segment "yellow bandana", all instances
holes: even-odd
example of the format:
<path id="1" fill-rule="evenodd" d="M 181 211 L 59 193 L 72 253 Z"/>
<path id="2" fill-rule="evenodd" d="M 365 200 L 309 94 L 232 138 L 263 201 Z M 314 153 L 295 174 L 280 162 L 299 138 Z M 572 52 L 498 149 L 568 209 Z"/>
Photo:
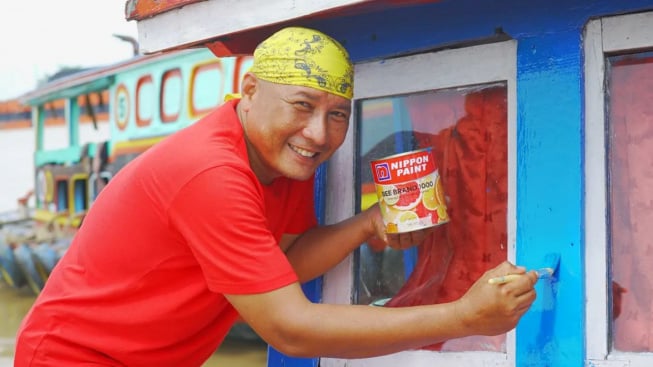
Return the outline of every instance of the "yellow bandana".
<path id="1" fill-rule="evenodd" d="M 353 98 L 353 66 L 344 47 L 330 37 L 316 30 L 298 27 L 290 27 L 281 30 L 274 34 L 257 46 L 254 55 L 253 65 L 250 71 L 260 79 L 281 84 L 309 87 L 328 92 L 349 99 Z"/>

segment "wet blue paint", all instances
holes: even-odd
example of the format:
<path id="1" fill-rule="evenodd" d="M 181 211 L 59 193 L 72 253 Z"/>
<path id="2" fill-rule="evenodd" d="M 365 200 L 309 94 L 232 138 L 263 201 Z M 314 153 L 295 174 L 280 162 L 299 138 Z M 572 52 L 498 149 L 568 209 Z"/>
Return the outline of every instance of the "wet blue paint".
<path id="1" fill-rule="evenodd" d="M 568 273 L 567 269 L 581 269 L 583 256 L 582 235 L 583 206 L 582 121 L 582 48 L 580 30 L 565 30 L 519 40 L 517 56 L 517 104 L 517 263 L 530 268 L 541 267 L 547 253 L 554 252 L 561 256 L 555 293 L 552 284 L 540 282 L 537 289 L 540 296 L 532 308 L 521 320 L 517 329 L 517 366 L 582 366 L 584 359 L 584 281 L 581 270 Z M 567 24 L 570 20 L 560 19 Z"/>

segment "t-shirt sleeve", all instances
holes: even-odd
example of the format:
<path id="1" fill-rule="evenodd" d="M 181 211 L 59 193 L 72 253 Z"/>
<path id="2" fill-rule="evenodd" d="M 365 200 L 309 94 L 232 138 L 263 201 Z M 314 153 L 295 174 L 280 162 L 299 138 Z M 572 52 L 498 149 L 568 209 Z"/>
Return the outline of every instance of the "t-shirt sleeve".
<path id="1" fill-rule="evenodd" d="M 267 227 L 263 195 L 254 181 L 254 177 L 234 167 L 222 166 L 206 170 L 192 178 L 177 194 L 168 211 L 170 226 L 177 231 L 189 247 L 201 267 L 210 290 L 220 293 L 239 294 L 260 293 L 276 289 L 297 281 L 297 276 Z"/>

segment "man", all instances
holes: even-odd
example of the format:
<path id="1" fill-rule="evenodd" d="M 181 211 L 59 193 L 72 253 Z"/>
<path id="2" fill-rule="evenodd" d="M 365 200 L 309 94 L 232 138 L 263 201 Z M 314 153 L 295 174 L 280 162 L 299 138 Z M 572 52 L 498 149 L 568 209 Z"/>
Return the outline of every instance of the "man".
<path id="1" fill-rule="evenodd" d="M 398 308 L 315 304 L 306 299 L 299 284 L 323 274 L 369 238 L 382 238 L 390 247 L 405 248 L 423 240 L 427 230 L 387 237 L 378 206 L 337 224 L 317 228 L 313 205 L 313 175 L 318 166 L 330 157 L 345 139 L 351 112 L 353 69 L 345 49 L 329 36 L 310 29 L 291 27 L 278 31 L 255 49 L 253 68 L 243 77 L 241 99 L 232 99 L 195 124 L 167 138 L 123 168 L 100 194 L 65 256 L 60 261 L 22 326 L 17 339 L 16 366 L 118 365 L 123 366 L 200 366 L 216 349 L 239 315 L 266 341 L 285 354 L 296 356 L 368 357 L 414 348 L 451 338 L 477 334 L 497 334 L 511 330 L 533 301 L 536 276 L 506 262 L 486 274 L 458 301 L 440 305 Z M 525 274 L 517 280 L 503 285 L 488 285 L 488 278 L 509 273 Z"/>

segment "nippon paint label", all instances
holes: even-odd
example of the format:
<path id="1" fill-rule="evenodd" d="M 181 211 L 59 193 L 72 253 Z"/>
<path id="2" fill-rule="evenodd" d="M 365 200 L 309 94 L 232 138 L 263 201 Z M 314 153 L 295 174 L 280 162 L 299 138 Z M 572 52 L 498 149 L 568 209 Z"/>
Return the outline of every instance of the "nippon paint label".
<path id="1" fill-rule="evenodd" d="M 407 152 L 375 160 L 370 163 L 373 175 L 380 207 L 386 227 L 387 233 L 403 233 L 439 225 L 449 221 L 444 194 L 438 169 L 430 147 L 426 149 Z"/>

